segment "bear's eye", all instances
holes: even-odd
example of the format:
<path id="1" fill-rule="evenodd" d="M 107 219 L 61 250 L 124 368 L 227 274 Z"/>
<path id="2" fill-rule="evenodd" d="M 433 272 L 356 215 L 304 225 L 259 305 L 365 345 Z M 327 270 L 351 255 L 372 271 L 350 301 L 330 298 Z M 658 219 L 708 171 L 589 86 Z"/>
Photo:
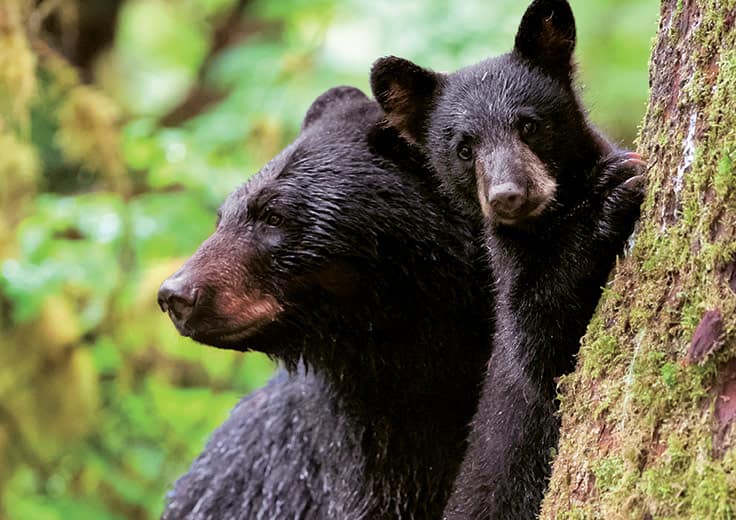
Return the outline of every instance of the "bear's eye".
<path id="1" fill-rule="evenodd" d="M 469 161 L 472 159 L 473 155 L 471 147 L 466 143 L 461 143 L 457 150 L 457 154 L 460 159 L 464 161 Z"/>
<path id="2" fill-rule="evenodd" d="M 538 125 L 536 121 L 530 120 L 526 120 L 522 122 L 521 128 L 521 132 L 523 137 L 530 137 L 536 134 L 538 130 Z"/>
<path id="3" fill-rule="evenodd" d="M 283 217 L 277 214 L 267 210 L 264 221 L 270 226 L 279 227 L 284 221 Z"/>

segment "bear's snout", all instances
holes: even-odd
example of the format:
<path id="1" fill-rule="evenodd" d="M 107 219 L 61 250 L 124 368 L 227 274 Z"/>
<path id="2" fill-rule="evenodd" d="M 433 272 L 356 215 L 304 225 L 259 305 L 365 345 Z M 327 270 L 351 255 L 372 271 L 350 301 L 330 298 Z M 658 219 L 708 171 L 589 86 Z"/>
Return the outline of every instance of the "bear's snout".
<path id="1" fill-rule="evenodd" d="M 185 335 L 185 326 L 187 322 L 192 315 L 197 303 L 198 295 L 198 290 L 189 284 L 186 278 L 177 274 L 165 280 L 160 287 L 158 294 L 158 303 L 163 312 L 167 312 L 179 331 Z"/>

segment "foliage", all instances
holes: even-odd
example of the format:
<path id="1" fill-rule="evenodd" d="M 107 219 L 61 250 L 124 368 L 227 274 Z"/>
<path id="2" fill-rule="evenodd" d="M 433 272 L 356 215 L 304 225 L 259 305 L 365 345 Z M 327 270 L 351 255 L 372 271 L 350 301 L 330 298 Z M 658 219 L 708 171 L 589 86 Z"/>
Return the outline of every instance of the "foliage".
<path id="1" fill-rule="evenodd" d="M 233 0 L 122 0 L 114 45 L 96 57 L 89 84 L 85 72 L 48 44 L 42 17 L 54 16 L 62 30 L 74 34 L 76 16 L 93 5 L 82 0 L 55 2 L 6 0 L 0 4 L 0 314 L 0 516 L 14 519 L 111 518 L 154 518 L 161 510 L 164 494 L 241 395 L 264 383 L 274 367 L 264 356 L 209 350 L 180 337 L 155 304 L 156 288 L 212 230 L 216 207 L 228 192 L 254 172 L 293 137 L 311 100 L 331 85 L 353 84 L 367 90 L 368 69 L 377 56 L 394 53 L 440 70 L 450 70 L 509 49 L 524 5 L 510 0 L 449 3 L 436 0 L 398 3 L 387 0 L 249 1 L 224 46 L 218 35 L 237 3 Z M 656 5 L 612 1 L 572 3 L 579 19 L 582 80 L 596 120 L 623 142 L 630 140 L 645 105 L 648 40 L 655 30 Z"/>

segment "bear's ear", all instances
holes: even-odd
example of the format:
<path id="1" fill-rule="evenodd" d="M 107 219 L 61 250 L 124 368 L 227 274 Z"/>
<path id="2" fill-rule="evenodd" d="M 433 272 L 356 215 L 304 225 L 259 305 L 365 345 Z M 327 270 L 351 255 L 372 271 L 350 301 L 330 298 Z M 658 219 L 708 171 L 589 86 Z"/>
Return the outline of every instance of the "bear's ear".
<path id="1" fill-rule="evenodd" d="M 302 131 L 323 116 L 328 108 L 332 108 L 345 103 L 356 101 L 369 101 L 368 97 L 360 90 L 356 88 L 348 86 L 341 86 L 331 88 L 316 98 L 308 110 L 302 124 Z"/>
<path id="2" fill-rule="evenodd" d="M 523 17 L 515 39 L 515 52 L 528 62 L 541 68 L 554 77 L 564 81 L 570 79 L 573 71 L 573 64 L 572 57 L 576 40 L 576 31 L 574 18 L 571 8 L 566 0 L 535 0 L 529 7 Z"/>
<path id="3" fill-rule="evenodd" d="M 402 136 L 412 143 L 423 144 L 426 123 L 435 99 L 440 92 L 444 81 L 444 75 L 420 67 L 409 61 L 398 57 L 391 56 L 379 59 L 373 65 L 371 71 L 371 87 L 374 97 L 385 113 L 388 123 L 399 131 Z"/>

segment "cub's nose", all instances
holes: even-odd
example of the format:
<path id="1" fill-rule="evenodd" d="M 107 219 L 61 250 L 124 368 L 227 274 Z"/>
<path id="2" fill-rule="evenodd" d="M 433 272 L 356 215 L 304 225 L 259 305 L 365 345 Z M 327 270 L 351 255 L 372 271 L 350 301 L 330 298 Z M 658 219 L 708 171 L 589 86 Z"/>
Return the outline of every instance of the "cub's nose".
<path id="1" fill-rule="evenodd" d="M 504 216 L 516 216 L 516 213 L 520 210 L 527 200 L 526 190 L 517 184 L 512 182 L 508 182 L 500 185 L 491 187 L 489 191 L 489 202 L 494 212 Z"/>
<path id="2" fill-rule="evenodd" d="M 191 316 L 197 302 L 198 291 L 188 283 L 185 277 L 177 276 L 172 276 L 163 282 L 158 292 L 158 303 L 163 312 L 168 312 L 172 320 L 178 326 L 184 325 Z"/>

